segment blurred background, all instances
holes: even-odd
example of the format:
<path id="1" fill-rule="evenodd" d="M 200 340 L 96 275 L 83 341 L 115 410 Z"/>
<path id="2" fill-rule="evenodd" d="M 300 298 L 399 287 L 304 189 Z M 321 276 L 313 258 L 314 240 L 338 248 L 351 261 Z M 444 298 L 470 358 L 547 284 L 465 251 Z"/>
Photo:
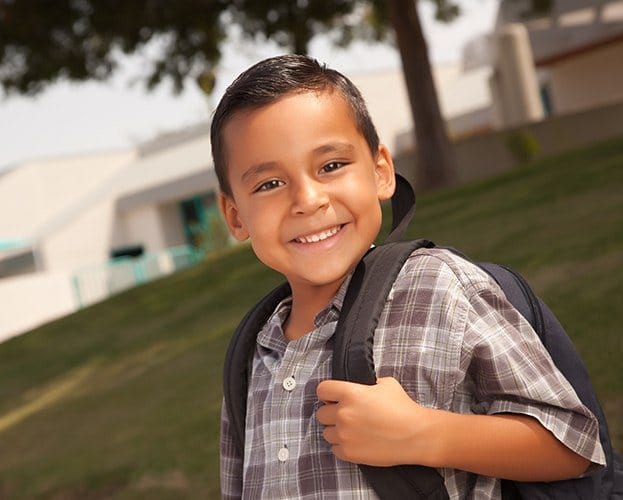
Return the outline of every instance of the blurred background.
<path id="1" fill-rule="evenodd" d="M 246 67 L 266 57 L 287 52 L 307 53 L 347 75 L 362 91 L 383 142 L 391 149 L 397 166 L 422 195 L 411 233 L 460 248 L 477 259 L 508 263 L 523 272 L 564 323 L 588 367 L 619 449 L 623 443 L 623 338 L 620 334 L 623 246 L 623 0 L 404 0 L 263 2 L 202 0 L 121 2 L 100 0 L 0 0 L 0 423 L 0 498 L 218 498 L 218 427 L 222 357 L 227 341 L 243 312 L 281 278 L 258 265 L 248 248 L 232 245 L 215 206 L 217 185 L 210 158 L 209 124 L 212 111 L 228 84 Z"/>

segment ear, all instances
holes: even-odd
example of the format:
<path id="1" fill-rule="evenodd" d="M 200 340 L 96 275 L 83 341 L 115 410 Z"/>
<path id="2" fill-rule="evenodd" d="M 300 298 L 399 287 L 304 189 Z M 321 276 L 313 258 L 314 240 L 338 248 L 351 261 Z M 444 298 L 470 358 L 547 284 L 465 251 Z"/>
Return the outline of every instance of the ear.
<path id="1" fill-rule="evenodd" d="M 244 241 L 250 236 L 244 224 L 239 215 L 239 212 L 233 197 L 220 192 L 218 197 L 219 207 L 229 230 L 232 236 L 239 241 Z"/>
<path id="2" fill-rule="evenodd" d="M 391 198 L 395 190 L 395 174 L 393 162 L 391 155 L 384 144 L 379 145 L 377 156 L 375 162 L 376 166 L 375 169 L 377 188 L 378 198 L 382 201 Z"/>

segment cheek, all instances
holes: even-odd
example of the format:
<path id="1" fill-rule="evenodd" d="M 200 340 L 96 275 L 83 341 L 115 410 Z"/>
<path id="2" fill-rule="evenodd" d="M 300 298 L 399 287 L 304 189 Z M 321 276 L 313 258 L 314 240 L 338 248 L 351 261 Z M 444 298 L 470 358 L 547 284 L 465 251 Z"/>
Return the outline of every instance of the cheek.
<path id="1" fill-rule="evenodd" d="M 382 222 L 382 212 L 380 204 L 378 201 L 372 203 L 368 200 L 368 206 L 364 213 L 362 213 L 363 231 L 365 231 L 366 237 L 368 239 L 375 240 L 381 228 Z"/>
<path id="2" fill-rule="evenodd" d="M 246 226 L 249 232 L 249 237 L 251 245 L 258 258 L 264 262 L 275 252 L 281 240 L 280 228 L 277 215 L 270 211 L 266 212 L 257 209 L 255 212 L 248 214 L 245 218 Z"/>
<path id="3" fill-rule="evenodd" d="M 361 186 L 358 190 L 354 190 L 351 192 L 357 194 L 353 199 L 354 206 L 362 207 L 359 209 L 368 217 L 380 218 L 382 216 L 381 205 L 375 186 L 371 185 L 365 186 L 369 189 L 362 189 Z"/>
<path id="4" fill-rule="evenodd" d="M 280 273 L 284 273 L 284 263 L 283 259 L 284 257 L 279 248 L 273 241 L 256 237 L 250 239 L 251 246 L 256 257 L 260 261 L 266 266 Z"/>
<path id="5" fill-rule="evenodd" d="M 370 229 L 374 232 L 376 238 L 376 234 L 380 231 L 382 223 L 382 212 L 381 208 L 377 204 L 373 209 L 369 217 L 370 221 Z"/>
<path id="6" fill-rule="evenodd" d="M 276 230 L 276 218 L 273 210 L 254 207 L 249 207 L 242 215 L 245 225 L 247 228 L 252 239 L 260 239 L 273 238 L 275 237 L 274 233 Z"/>

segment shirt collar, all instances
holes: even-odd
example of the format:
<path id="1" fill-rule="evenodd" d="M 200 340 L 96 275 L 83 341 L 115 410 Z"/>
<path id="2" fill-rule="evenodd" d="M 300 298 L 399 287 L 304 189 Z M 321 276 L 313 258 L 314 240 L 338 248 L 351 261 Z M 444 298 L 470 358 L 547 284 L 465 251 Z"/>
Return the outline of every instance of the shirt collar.
<path id="1" fill-rule="evenodd" d="M 285 337 L 283 330 L 283 326 L 290 312 L 292 304 L 292 297 L 290 296 L 281 301 L 277 306 L 265 325 L 259 333 L 257 339 L 258 344 L 263 347 L 283 353 L 287 347 L 288 341 Z M 349 275 L 340 287 L 330 303 L 317 314 L 314 320 L 314 327 L 318 329 L 330 322 L 337 321 L 343 305 L 343 303 L 352 275 Z"/>

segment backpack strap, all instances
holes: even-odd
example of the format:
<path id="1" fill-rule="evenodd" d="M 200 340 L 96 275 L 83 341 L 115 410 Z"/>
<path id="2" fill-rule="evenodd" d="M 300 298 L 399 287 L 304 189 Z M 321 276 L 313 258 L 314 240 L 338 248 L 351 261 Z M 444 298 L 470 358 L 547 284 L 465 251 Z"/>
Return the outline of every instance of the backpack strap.
<path id="1" fill-rule="evenodd" d="M 375 329 L 389 293 L 399 272 L 407 259 L 415 249 L 424 247 L 430 248 L 435 245 L 427 240 L 417 240 L 384 244 L 371 250 L 358 265 L 351 279 L 344 301 L 334 336 L 333 367 L 333 378 L 370 385 L 375 384 L 376 379 L 372 350 Z M 359 464 L 361 471 L 382 500 L 392 500 L 402 498 L 444 500 L 448 498 L 443 479 L 434 468 L 412 465 L 402 465 L 391 467 L 376 467 Z"/>
<path id="2" fill-rule="evenodd" d="M 403 238 L 405 232 L 415 213 L 416 207 L 416 199 L 414 190 L 408 181 L 401 174 L 395 173 L 396 184 L 395 191 L 391 199 L 392 213 L 392 224 L 391 231 L 385 239 L 385 243 L 398 242 Z"/>
<path id="3" fill-rule="evenodd" d="M 251 362 L 256 342 L 257 335 L 277 306 L 282 300 L 291 295 L 291 290 L 287 282 L 274 289 L 249 311 L 241 321 L 234 334 L 227 350 L 224 366 L 223 379 L 224 395 L 232 436 L 240 456 L 244 456 L 245 425 L 246 415 L 246 406 Z"/>
<path id="4" fill-rule="evenodd" d="M 404 263 L 414 250 L 424 247 L 433 248 L 435 243 L 422 239 L 417 240 L 384 244 L 370 250 L 357 266 L 354 272 L 344 299 L 334 336 L 334 343 L 332 373 L 334 379 L 342 380 L 371 385 L 376 384 L 376 376 L 372 354 L 374 334 L 387 297 Z"/>

